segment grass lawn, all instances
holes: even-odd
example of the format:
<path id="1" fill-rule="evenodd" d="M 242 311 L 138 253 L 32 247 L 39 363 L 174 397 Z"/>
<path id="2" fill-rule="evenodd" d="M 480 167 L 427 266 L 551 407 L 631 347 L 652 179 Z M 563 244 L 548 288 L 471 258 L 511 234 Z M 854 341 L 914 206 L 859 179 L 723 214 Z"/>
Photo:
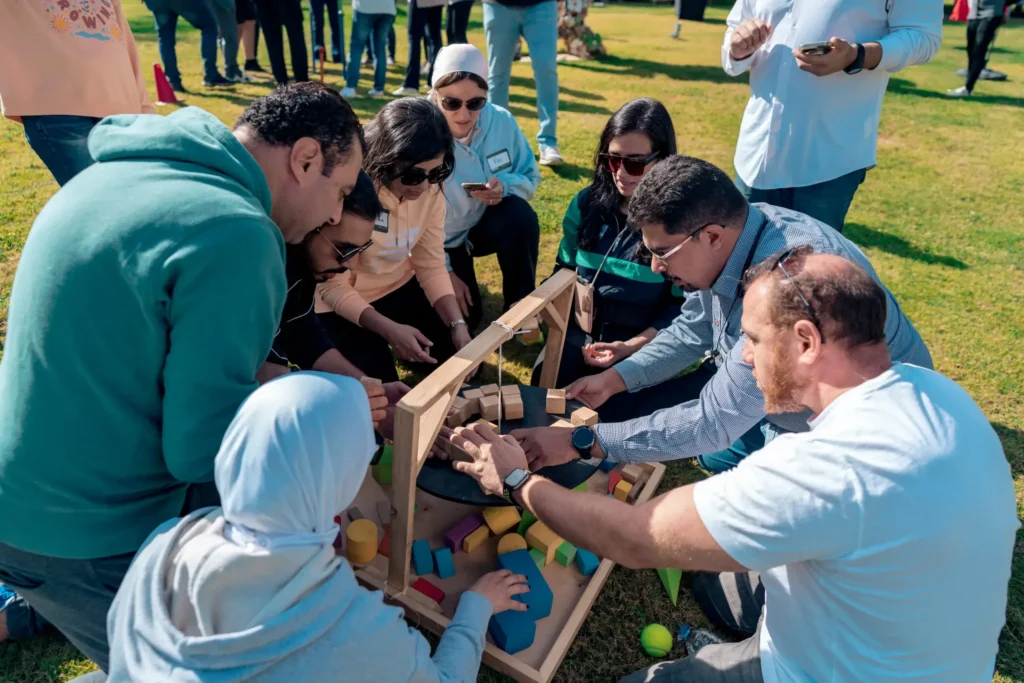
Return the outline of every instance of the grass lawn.
<path id="1" fill-rule="evenodd" d="M 878 167 L 868 174 L 849 215 L 846 234 L 863 247 L 931 348 L 938 370 L 962 384 L 981 405 L 999 433 L 1015 476 L 1019 513 L 1024 509 L 1024 174 L 1020 161 L 1024 142 L 1024 22 L 1016 20 L 1000 32 L 990 66 L 1010 74 L 1008 83 L 980 83 L 971 101 L 947 101 L 942 93 L 963 83 L 952 72 L 966 65 L 964 25 L 946 24 L 942 49 L 931 63 L 893 76 L 883 109 Z M 647 95 L 661 99 L 673 114 L 681 150 L 729 168 L 748 89 L 745 78 L 731 79 L 720 69 L 719 52 L 727 7 L 712 7 L 704 24 L 685 23 L 683 41 L 667 37 L 674 23 L 670 7 L 615 6 L 592 10 L 590 25 L 604 37 L 610 56 L 598 62 L 562 63 L 559 139 L 567 165 L 555 171 L 545 169 L 535 205 L 543 225 L 540 275 L 550 273 L 560 233 L 560 219 L 571 197 L 586 184 L 599 131 L 609 116 L 628 99 Z M 560 681 L 609 681 L 652 662 L 640 652 L 637 636 L 646 623 L 661 622 L 674 632 L 680 624 L 707 625 L 685 589 L 677 609 L 670 604 L 654 571 L 635 572 L 619 568 L 612 576 L 556 677 Z M 36 214 L 58 187 L 26 144 L 20 125 L 0 119 L 0 343 L 3 339 L 10 289 L 21 247 Z M 65 681 L 94 667 L 58 635 L 49 635 L 23 645 L 0 644 L 0 681 L 36 682 Z M 189 104 L 206 108 L 230 124 L 250 100 L 269 91 L 271 80 L 220 90 L 202 89 L 197 32 L 181 22 L 178 51 Z M 994 680 L 1024 682 L 1024 534 L 1020 534 L 1016 548 L 1009 606 Z M 518 64 L 513 69 L 512 109 L 531 141 L 537 129 L 530 65 Z M 144 65 L 159 61 L 152 18 L 137 0 L 123 0 Z M 496 314 L 501 283 L 494 258 L 483 260 L 481 282 L 489 289 L 488 304 Z M 663 489 L 705 476 L 688 461 L 670 464 Z M 510 348 L 509 371 L 525 380 L 534 350 Z M 480 4 L 475 5 L 470 26 L 472 42 L 484 48 Z M 362 98 L 353 103 L 365 123 L 383 100 Z M 326 82 L 341 87 L 341 68 L 329 64 Z M 399 17 L 399 64 L 405 61 L 404 19 Z M 390 68 L 387 91 L 400 85 L 402 70 Z M 484 668 L 481 681 L 507 680 Z M 360 93 L 371 87 L 369 71 L 364 68 Z M 950 647 L 957 647 L 956 633 L 950 633 Z M 151 67 L 146 77 L 153 94 Z M 270 68 L 264 51 L 260 63 Z"/>

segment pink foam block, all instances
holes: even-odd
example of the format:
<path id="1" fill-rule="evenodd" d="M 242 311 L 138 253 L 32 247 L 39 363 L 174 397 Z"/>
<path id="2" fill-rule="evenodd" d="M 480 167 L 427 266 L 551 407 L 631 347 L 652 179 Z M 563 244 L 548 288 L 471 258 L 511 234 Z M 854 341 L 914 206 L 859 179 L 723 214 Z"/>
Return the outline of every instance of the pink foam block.
<path id="1" fill-rule="evenodd" d="M 465 519 L 445 533 L 444 538 L 444 543 L 453 553 L 457 553 L 461 551 L 464 538 L 484 524 L 485 521 L 481 514 L 475 514 Z"/>

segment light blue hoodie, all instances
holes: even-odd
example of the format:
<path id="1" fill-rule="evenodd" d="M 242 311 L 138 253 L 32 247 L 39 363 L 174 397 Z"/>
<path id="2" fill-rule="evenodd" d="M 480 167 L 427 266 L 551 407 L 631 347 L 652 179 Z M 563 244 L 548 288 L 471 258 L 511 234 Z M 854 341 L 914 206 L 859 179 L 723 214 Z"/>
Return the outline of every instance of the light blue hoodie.
<path id="1" fill-rule="evenodd" d="M 488 102 L 482 110 L 476 126 L 466 145 L 455 140 L 455 169 L 445 183 L 445 195 L 447 199 L 447 210 L 445 222 L 445 249 L 457 247 L 466 241 L 469 230 L 479 222 L 487 207 L 462 189 L 461 184 L 486 182 L 493 175 L 503 183 L 505 196 L 516 195 L 529 202 L 534 197 L 541 177 L 532 149 L 510 111 Z"/>

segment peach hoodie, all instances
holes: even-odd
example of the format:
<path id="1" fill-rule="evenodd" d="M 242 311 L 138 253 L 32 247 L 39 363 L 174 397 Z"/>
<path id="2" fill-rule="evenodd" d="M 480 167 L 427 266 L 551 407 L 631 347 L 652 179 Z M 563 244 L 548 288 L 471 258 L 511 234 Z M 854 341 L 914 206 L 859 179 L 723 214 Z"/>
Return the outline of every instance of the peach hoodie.
<path id="1" fill-rule="evenodd" d="M 118 0 L 0 0 L 0 110 L 5 117 L 18 121 L 25 115 L 75 115 L 101 118 L 113 114 L 155 113 L 143 81 L 136 46 Z"/>
<path id="2" fill-rule="evenodd" d="M 360 314 L 375 301 L 399 289 L 415 275 L 431 305 L 446 295 L 454 294 L 447 268 L 443 246 L 446 203 L 445 195 L 434 186 L 415 201 L 400 200 L 387 188 L 379 189 L 378 196 L 387 213 L 387 232 L 378 218 L 373 235 L 374 245 L 352 260 L 349 272 L 335 277 L 319 286 L 315 309 L 317 313 L 333 312 L 358 325 Z"/>

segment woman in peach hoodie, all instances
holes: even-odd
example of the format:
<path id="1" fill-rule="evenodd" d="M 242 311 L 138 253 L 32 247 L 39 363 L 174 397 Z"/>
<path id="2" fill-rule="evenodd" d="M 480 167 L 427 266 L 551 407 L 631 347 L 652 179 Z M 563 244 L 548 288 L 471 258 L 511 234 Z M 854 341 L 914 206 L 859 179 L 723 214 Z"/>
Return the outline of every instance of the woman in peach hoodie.
<path id="1" fill-rule="evenodd" d="M 442 113 L 427 100 L 410 98 L 388 102 L 367 126 L 364 168 L 374 181 L 384 210 L 375 221 L 372 246 L 351 261 L 350 271 L 318 287 L 317 310 L 324 326 L 343 355 L 369 375 L 387 382 L 399 380 L 391 352 L 406 362 L 432 365 L 442 362 L 471 341 L 471 336 L 454 294 L 446 266 L 443 244 L 446 200 L 441 188 L 454 166 L 453 138 Z"/>

